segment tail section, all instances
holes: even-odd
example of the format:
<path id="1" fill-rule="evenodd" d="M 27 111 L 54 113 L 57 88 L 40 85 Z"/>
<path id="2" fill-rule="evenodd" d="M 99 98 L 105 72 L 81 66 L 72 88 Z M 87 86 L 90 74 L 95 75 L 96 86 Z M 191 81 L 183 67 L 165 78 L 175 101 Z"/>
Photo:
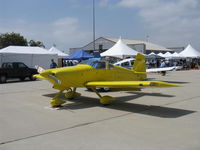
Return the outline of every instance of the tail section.
<path id="1" fill-rule="evenodd" d="M 146 67 L 145 56 L 139 53 L 138 53 L 136 57 L 135 58 L 135 59 L 132 70 L 135 72 L 140 74 L 141 75 L 140 79 L 142 80 L 146 78 L 148 76 L 144 73 L 146 73 Z"/>

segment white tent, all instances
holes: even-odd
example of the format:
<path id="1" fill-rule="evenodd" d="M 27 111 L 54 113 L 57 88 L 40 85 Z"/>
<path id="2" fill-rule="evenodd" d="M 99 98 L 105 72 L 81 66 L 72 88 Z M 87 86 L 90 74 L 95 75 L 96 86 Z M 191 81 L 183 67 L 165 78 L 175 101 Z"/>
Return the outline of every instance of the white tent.
<path id="1" fill-rule="evenodd" d="M 43 48 L 37 47 L 19 46 L 8 46 L 8 47 L 1 49 L 0 50 L 0 65 L 4 62 L 21 62 L 25 63 L 28 67 L 35 67 L 35 65 L 38 65 L 44 68 L 44 69 L 48 69 L 50 65 L 51 61 L 51 59 L 54 59 L 56 62 L 58 58 L 58 55 L 54 53 L 50 52 Z"/>
<path id="2" fill-rule="evenodd" d="M 134 50 L 129 47 L 120 39 L 119 39 L 117 43 L 112 47 L 106 51 L 100 54 L 102 57 L 106 56 L 110 56 L 114 57 L 123 58 L 127 56 L 132 56 L 137 55 L 138 52 Z"/>
<path id="3" fill-rule="evenodd" d="M 147 54 L 150 55 L 157 55 L 153 52 L 149 53 L 151 54 Z"/>
<path id="4" fill-rule="evenodd" d="M 147 59 L 152 59 L 161 58 L 163 57 L 156 54 L 153 52 L 149 53 L 151 54 L 145 55 Z"/>
<path id="5" fill-rule="evenodd" d="M 180 56 L 183 57 L 189 57 L 193 58 L 200 57 L 200 52 L 199 52 L 196 50 L 189 44 L 184 50 L 179 53 Z"/>
<path id="6" fill-rule="evenodd" d="M 160 52 L 161 53 L 156 54 L 159 56 L 164 57 L 164 54 Z"/>
<path id="7" fill-rule="evenodd" d="M 57 47 L 52 46 L 54 47 L 52 47 L 47 51 L 52 52 L 58 54 L 58 57 L 63 58 L 64 57 L 68 57 L 69 55 L 64 53 L 56 48 Z"/>
<path id="8" fill-rule="evenodd" d="M 177 58 L 181 56 L 176 52 L 175 51 L 172 55 L 173 58 Z"/>
<path id="9" fill-rule="evenodd" d="M 165 54 L 162 55 L 166 58 L 168 58 L 172 57 L 172 54 L 170 52 L 166 52 Z"/>

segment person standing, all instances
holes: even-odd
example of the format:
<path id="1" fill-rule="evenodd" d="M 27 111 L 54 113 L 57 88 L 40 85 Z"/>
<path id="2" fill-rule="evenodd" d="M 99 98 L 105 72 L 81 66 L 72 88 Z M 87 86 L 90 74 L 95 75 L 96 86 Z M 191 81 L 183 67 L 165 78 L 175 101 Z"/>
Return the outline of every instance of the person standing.
<path id="1" fill-rule="evenodd" d="M 57 64 L 54 62 L 54 59 L 51 59 L 50 69 L 51 68 L 57 68 Z"/>
<path id="2" fill-rule="evenodd" d="M 161 60 L 160 68 L 166 67 L 166 65 L 164 60 Z"/>

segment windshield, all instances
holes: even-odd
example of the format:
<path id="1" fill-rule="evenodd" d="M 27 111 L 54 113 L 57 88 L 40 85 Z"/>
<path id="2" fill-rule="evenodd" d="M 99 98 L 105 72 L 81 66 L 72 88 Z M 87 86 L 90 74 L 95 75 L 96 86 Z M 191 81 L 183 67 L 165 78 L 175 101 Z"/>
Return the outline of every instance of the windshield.
<path id="1" fill-rule="evenodd" d="M 92 64 L 94 60 L 84 60 L 82 61 L 78 64 L 84 64 L 91 65 Z"/>
<path id="2" fill-rule="evenodd" d="M 96 69 L 106 69 L 106 62 L 105 61 L 93 60 L 84 60 L 86 61 L 82 61 L 82 62 L 78 64 L 86 64 L 91 66 Z M 112 68 L 112 66 L 110 63 L 108 67 L 111 68 Z"/>

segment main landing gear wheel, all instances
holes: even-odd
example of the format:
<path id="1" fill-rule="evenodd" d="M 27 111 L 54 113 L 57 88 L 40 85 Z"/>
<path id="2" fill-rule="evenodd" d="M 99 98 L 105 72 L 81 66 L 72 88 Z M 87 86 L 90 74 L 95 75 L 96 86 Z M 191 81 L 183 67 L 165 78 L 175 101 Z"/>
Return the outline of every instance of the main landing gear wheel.
<path id="1" fill-rule="evenodd" d="M 66 98 L 71 99 L 81 96 L 81 94 L 77 92 L 76 93 L 76 88 L 73 89 L 73 91 L 70 87 L 70 91 L 66 92 L 65 95 Z"/>
<path id="2" fill-rule="evenodd" d="M 98 95 L 100 99 L 100 103 L 104 105 L 107 105 L 113 103 L 116 99 L 110 96 L 101 96 L 100 93 L 95 89 L 97 88 L 92 87 L 94 88 L 91 88 L 93 91 L 94 92 Z"/>
<path id="3" fill-rule="evenodd" d="M 108 105 L 114 102 L 116 99 L 110 96 L 104 96 L 100 98 L 100 103 L 104 105 Z"/>

